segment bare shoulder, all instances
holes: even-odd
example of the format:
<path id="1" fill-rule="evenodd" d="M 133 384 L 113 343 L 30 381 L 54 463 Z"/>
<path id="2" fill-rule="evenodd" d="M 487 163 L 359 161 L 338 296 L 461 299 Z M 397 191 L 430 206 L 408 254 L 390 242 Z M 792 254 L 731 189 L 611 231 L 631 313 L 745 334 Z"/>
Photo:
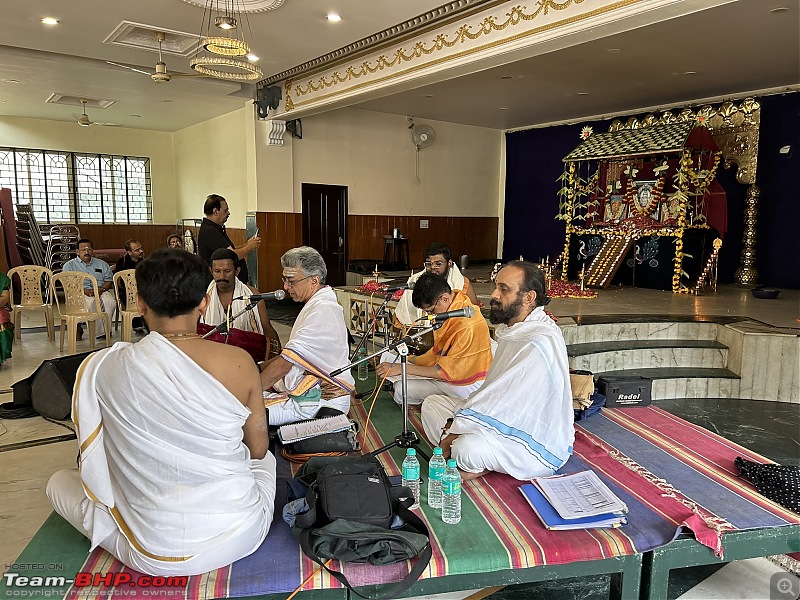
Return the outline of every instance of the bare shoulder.
<path id="1" fill-rule="evenodd" d="M 192 343 L 183 344 L 182 350 L 204 370 L 217 380 L 245 405 L 253 386 L 260 388 L 260 379 L 258 370 L 250 355 L 245 351 L 237 347 L 206 340 L 193 340 Z"/>

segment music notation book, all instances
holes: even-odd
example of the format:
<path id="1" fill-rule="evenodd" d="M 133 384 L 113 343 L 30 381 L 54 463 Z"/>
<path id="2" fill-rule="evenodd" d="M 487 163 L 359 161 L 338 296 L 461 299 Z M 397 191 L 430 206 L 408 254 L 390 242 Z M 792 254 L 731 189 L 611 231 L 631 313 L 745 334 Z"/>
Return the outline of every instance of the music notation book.
<path id="1" fill-rule="evenodd" d="M 584 471 L 570 475 L 534 478 L 530 484 L 524 484 L 520 490 L 544 525 L 549 529 L 558 530 L 618 527 L 627 523 L 627 519 L 624 515 L 628 507 L 591 471 Z"/>
<path id="2" fill-rule="evenodd" d="M 278 434 L 282 443 L 291 443 L 315 437 L 321 435 L 348 430 L 351 426 L 351 422 L 345 414 L 339 415 L 284 425 L 278 428 Z"/>

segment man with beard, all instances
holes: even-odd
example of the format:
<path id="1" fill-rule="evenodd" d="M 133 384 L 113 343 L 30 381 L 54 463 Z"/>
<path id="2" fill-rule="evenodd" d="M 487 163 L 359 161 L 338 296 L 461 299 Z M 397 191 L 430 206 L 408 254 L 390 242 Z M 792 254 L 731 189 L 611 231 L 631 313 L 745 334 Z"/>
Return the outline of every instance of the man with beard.
<path id="1" fill-rule="evenodd" d="M 452 254 L 450 247 L 443 243 L 435 242 L 429 245 L 425 253 L 424 270 L 412 276 L 408 279 L 409 288 L 413 288 L 417 280 L 425 273 L 433 273 L 446 279 L 452 290 L 459 290 L 465 294 L 470 301 L 477 309 L 480 305 L 469 279 L 464 276 L 451 258 Z M 395 310 L 395 315 L 398 321 L 404 325 L 410 325 L 424 316 L 424 312 L 413 304 L 412 292 L 406 291 L 401 297 Z"/>
<path id="2" fill-rule="evenodd" d="M 200 322 L 212 326 L 216 326 L 238 314 L 249 305 L 249 296 L 260 293 L 237 278 L 240 272 L 240 260 L 235 252 L 226 248 L 221 248 L 214 251 L 211 257 L 211 273 L 213 279 L 208 288 L 209 304 Z M 280 352 L 280 341 L 277 333 L 271 324 L 263 300 L 257 304 L 255 309 L 245 312 L 229 323 L 229 327 L 264 335 L 267 339 L 267 349 L 265 359 Z"/>
<path id="3" fill-rule="evenodd" d="M 490 320 L 496 325 L 497 351 L 483 385 L 465 400 L 436 395 L 426 398 L 422 406 L 422 424 L 428 440 L 443 447 L 444 455 L 456 459 L 464 480 L 476 478 L 495 470 L 522 480 L 552 474 L 566 462 L 571 453 L 574 436 L 572 401 L 566 346 L 560 330 L 543 309 L 548 301 L 543 273 L 531 263 L 513 260 L 498 272 L 491 298 Z"/>
<path id="4" fill-rule="evenodd" d="M 198 234 L 197 243 L 199 256 L 210 266 L 211 254 L 219 248 L 227 248 L 235 252 L 241 261 L 238 278 L 244 283 L 248 283 L 249 277 L 246 259 L 249 253 L 260 246 L 261 241 L 259 236 L 255 235 L 246 241 L 244 245 L 235 246 L 227 234 L 225 224 L 231 214 L 226 199 L 218 194 L 209 194 L 204 204 L 204 215 Z"/>

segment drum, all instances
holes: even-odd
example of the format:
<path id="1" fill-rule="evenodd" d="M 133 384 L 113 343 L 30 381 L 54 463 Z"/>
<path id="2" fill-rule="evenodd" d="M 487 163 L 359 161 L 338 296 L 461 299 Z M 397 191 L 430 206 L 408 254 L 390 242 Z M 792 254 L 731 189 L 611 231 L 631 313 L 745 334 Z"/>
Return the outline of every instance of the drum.
<path id="1" fill-rule="evenodd" d="M 267 347 L 267 339 L 263 334 L 243 330 L 232 327 L 227 335 L 218 332 L 207 338 L 208 340 L 240 347 L 249 353 L 257 364 L 265 359 Z M 201 323 L 197 324 L 197 333 L 202 336 L 213 330 L 213 326 Z"/>

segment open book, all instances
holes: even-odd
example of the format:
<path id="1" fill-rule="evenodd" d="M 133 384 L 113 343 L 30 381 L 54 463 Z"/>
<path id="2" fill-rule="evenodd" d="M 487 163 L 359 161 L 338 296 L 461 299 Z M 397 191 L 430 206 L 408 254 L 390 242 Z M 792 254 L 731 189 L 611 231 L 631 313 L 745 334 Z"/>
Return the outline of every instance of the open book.
<path id="1" fill-rule="evenodd" d="M 345 414 L 341 414 L 335 416 L 311 420 L 298 423 L 289 424 L 279 427 L 278 432 L 279 437 L 282 443 L 291 443 L 330 433 L 334 433 L 347 430 L 351 427 L 351 422 Z"/>

